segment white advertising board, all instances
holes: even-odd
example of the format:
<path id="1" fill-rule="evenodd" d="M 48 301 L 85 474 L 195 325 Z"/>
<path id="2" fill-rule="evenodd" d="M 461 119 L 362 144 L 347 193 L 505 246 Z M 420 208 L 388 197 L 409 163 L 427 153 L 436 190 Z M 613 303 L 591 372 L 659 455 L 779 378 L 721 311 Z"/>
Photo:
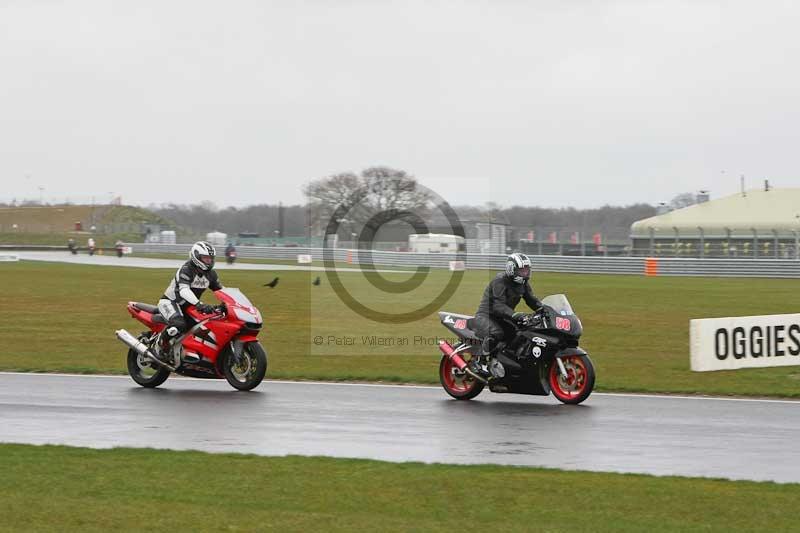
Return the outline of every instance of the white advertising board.
<path id="1" fill-rule="evenodd" d="M 450 261 L 449 264 L 449 270 L 452 271 L 465 271 L 466 269 L 465 262 L 463 261 Z"/>
<path id="2" fill-rule="evenodd" d="M 297 255 L 297 262 L 300 264 L 308 264 L 312 263 L 312 256 L 307 254 L 299 254 L 301 255 Z"/>
<path id="3" fill-rule="evenodd" d="M 691 320 L 690 329 L 691 369 L 695 371 L 711 371 L 800 365 L 800 314 L 775 315 Z"/>

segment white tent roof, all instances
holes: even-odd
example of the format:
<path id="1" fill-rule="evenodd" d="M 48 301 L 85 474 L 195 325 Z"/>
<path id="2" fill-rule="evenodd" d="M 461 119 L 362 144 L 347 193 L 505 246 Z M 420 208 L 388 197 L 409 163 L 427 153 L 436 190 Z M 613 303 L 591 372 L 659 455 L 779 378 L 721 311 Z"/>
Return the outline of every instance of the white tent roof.
<path id="1" fill-rule="evenodd" d="M 782 236 L 793 235 L 793 231 L 800 231 L 800 188 L 786 188 L 788 189 L 753 190 L 695 205 L 638 221 L 631 226 L 632 238 L 650 238 L 651 227 L 655 237 L 675 236 L 676 227 L 679 234 L 686 237 L 699 236 L 701 226 L 706 236 L 726 236 L 729 229 L 733 236 L 752 236 L 754 229 L 759 236 L 770 237 L 775 229 Z"/>

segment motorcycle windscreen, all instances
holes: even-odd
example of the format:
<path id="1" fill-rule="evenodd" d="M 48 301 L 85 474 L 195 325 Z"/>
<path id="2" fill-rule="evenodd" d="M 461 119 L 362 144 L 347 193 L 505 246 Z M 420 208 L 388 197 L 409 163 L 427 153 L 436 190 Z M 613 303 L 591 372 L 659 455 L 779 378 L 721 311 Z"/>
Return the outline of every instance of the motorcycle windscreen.
<path id="1" fill-rule="evenodd" d="M 262 318 L 260 312 L 238 288 L 232 288 L 226 287 L 214 293 L 222 301 L 228 304 L 233 304 L 237 307 L 228 310 L 233 312 L 239 319 L 247 323 L 254 324 L 262 324 Z"/>
<path id="2" fill-rule="evenodd" d="M 558 314 L 564 316 L 573 315 L 575 314 L 565 294 L 556 294 L 545 297 L 542 301 L 543 304 L 550 307 Z"/>
<path id="3" fill-rule="evenodd" d="M 237 288 L 226 287 L 214 293 L 219 297 L 221 301 L 225 301 L 227 303 L 234 303 L 243 307 L 254 307 L 247 297 Z"/>

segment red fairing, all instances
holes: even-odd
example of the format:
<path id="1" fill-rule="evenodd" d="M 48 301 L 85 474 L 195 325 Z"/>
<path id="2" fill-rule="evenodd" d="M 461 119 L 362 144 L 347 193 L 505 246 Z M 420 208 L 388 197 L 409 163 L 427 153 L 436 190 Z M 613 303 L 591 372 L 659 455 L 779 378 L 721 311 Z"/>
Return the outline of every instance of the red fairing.
<path id="1" fill-rule="evenodd" d="M 128 311 L 131 316 L 145 325 L 152 331 L 159 332 L 163 330 L 166 325 L 162 323 L 157 323 L 153 321 L 153 314 L 139 309 L 134 306 L 134 302 L 129 302 L 127 308 Z"/>
<path id="2" fill-rule="evenodd" d="M 223 290 L 214 292 L 218 299 L 225 304 L 227 312 L 223 314 L 215 312 L 207 315 L 199 312 L 195 306 L 189 306 L 185 309 L 185 313 L 194 324 L 183 338 L 182 344 L 186 352 L 199 355 L 203 360 L 216 366 L 217 359 L 234 337 L 243 342 L 257 341 L 258 329 L 253 329 L 253 324 L 248 324 L 237 315 L 237 310 L 241 311 L 243 317 L 256 317 L 260 327 L 261 321 L 261 314 L 255 307 L 251 307 L 238 302 Z M 147 326 L 151 331 L 160 332 L 167 326 L 162 323 L 153 322 L 153 314 L 137 308 L 134 302 L 129 302 L 127 309 L 132 316 Z"/>
<path id="3" fill-rule="evenodd" d="M 459 370 L 463 370 L 467 366 L 466 362 L 462 359 L 460 355 L 456 353 L 454 349 L 450 344 L 443 340 L 439 342 L 439 347 L 442 352 L 444 356 L 448 357 L 455 365 Z"/>

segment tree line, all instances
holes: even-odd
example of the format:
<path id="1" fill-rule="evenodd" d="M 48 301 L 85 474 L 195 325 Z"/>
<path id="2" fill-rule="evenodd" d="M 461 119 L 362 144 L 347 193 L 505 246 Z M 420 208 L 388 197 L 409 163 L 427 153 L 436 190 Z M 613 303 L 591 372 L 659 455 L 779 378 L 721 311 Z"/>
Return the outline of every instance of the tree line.
<path id="1" fill-rule="evenodd" d="M 221 208 L 210 202 L 194 205 L 170 205 L 150 206 L 149 210 L 175 222 L 184 233 L 198 235 L 215 230 L 234 236 L 243 233 L 256 233 L 263 237 L 273 237 L 281 234 L 285 237 L 319 236 L 332 226 L 371 224 L 377 226 L 396 220 L 412 224 L 415 215 L 425 216 L 434 211 L 439 200 L 407 172 L 389 167 L 370 167 L 358 173 L 351 172 L 339 173 L 310 181 L 304 188 L 307 204 L 286 206 L 271 204 Z M 491 203 L 480 206 L 455 206 L 454 210 L 461 220 L 475 222 L 497 222 L 510 225 L 516 238 L 524 238 L 528 231 L 591 231 L 625 238 L 632 222 L 656 215 L 656 207 L 643 203 L 626 206 L 605 206 L 591 209 L 551 208 L 518 205 L 506 207 Z"/>

